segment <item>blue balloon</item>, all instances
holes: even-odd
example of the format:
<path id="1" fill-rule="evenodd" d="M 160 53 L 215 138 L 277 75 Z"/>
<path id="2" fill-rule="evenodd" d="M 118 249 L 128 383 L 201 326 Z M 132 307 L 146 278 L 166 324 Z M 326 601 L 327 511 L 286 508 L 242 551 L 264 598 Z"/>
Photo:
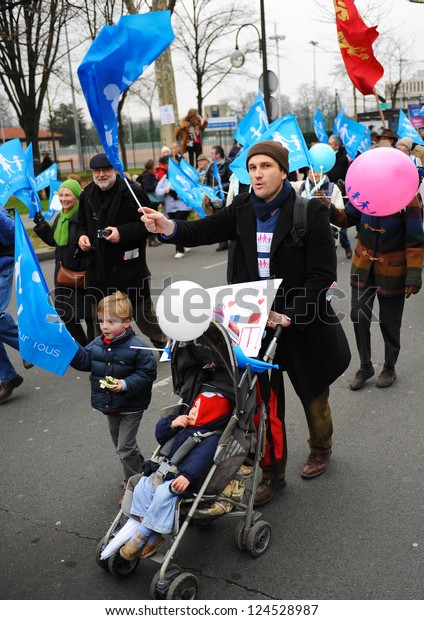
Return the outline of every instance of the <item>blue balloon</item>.
<path id="1" fill-rule="evenodd" d="M 309 150 L 309 158 L 312 168 L 314 171 L 323 173 L 327 172 L 333 168 L 335 164 L 336 158 L 335 152 L 333 150 L 328 144 L 320 143 L 312 146 Z"/>

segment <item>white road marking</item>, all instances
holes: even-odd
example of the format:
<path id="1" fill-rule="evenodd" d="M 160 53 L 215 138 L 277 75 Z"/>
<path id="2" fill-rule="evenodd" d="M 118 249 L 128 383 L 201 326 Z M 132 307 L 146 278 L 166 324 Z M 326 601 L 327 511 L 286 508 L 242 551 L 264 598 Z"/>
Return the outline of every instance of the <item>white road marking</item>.
<path id="1" fill-rule="evenodd" d="M 205 270 L 209 269 L 222 266 L 227 264 L 227 261 L 223 261 L 218 263 L 217 263 L 210 265 L 208 265 L 201 268 Z"/>

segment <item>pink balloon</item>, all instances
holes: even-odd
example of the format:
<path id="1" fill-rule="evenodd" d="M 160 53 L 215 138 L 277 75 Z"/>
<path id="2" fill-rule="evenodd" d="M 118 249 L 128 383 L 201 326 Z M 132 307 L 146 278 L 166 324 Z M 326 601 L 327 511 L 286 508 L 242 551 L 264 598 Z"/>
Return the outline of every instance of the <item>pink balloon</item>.
<path id="1" fill-rule="evenodd" d="M 402 210 L 409 204 L 418 191 L 419 179 L 417 168 L 410 158 L 400 150 L 390 147 L 377 147 L 364 152 L 353 161 L 348 170 L 345 183 L 348 197 L 354 206 L 363 213 L 375 216 L 384 216 L 393 214 Z"/>

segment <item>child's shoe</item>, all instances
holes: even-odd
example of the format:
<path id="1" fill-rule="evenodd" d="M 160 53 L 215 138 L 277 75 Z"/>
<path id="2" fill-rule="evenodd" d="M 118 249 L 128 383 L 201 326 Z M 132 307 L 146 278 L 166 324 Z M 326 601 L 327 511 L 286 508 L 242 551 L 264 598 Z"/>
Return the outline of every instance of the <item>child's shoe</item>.
<path id="1" fill-rule="evenodd" d="M 124 559 L 128 561 L 132 561 L 136 559 L 148 539 L 147 537 L 139 534 L 137 536 L 126 543 L 120 550 L 120 554 Z"/>
<path id="2" fill-rule="evenodd" d="M 159 548 L 165 540 L 163 536 L 159 534 L 155 533 L 150 535 L 148 540 L 146 544 L 144 545 L 140 554 L 140 559 L 145 559 L 153 555 Z"/>

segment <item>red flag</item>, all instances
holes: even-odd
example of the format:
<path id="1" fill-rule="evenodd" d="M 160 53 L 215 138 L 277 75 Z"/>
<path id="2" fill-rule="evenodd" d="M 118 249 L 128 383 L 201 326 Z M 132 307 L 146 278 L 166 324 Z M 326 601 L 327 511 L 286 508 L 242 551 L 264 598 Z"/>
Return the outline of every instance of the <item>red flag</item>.
<path id="1" fill-rule="evenodd" d="M 337 32 L 339 45 L 346 69 L 353 84 L 364 95 L 372 94 L 375 84 L 384 75 L 384 69 L 374 56 L 372 46 L 378 36 L 377 27 L 367 27 L 358 13 L 353 0 L 334 0 L 336 19 Z"/>

